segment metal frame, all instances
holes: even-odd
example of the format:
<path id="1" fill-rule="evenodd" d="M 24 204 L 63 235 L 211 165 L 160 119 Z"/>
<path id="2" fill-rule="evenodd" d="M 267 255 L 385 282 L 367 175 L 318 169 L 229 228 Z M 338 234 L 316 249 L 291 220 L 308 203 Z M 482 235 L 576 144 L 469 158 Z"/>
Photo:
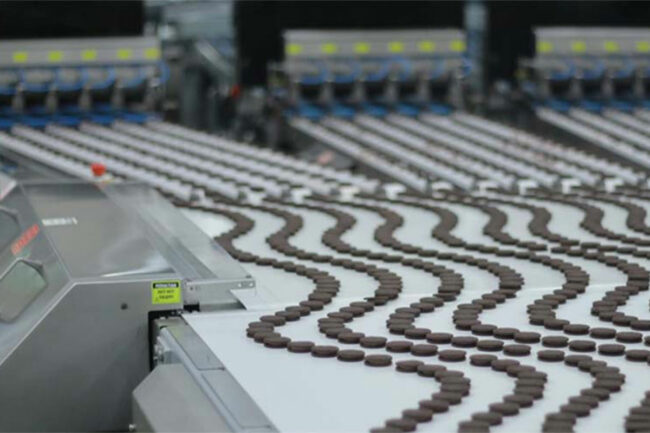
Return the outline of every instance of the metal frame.
<path id="1" fill-rule="evenodd" d="M 270 433 L 278 431 L 254 401 L 197 334 L 180 316 L 156 321 L 154 325 L 154 359 L 157 365 L 151 374 L 133 393 L 134 430 L 139 431 L 214 431 Z M 173 405 L 161 404 L 161 398 L 165 401 L 174 401 Z"/>
<path id="2" fill-rule="evenodd" d="M 0 252 L 0 267 L 9 266 L 17 260 L 42 262 L 48 285 L 15 319 L 9 314 L 11 322 L 0 320 L 0 399 L 3 403 L 0 431 L 126 431 L 131 420 L 130 394 L 150 371 L 150 324 L 153 317 L 176 314 L 187 307 L 203 310 L 242 308 L 230 289 L 256 286 L 254 279 L 211 239 L 150 187 L 128 183 L 96 185 L 77 181 L 20 183 L 2 202 L 20 212 L 20 225 L 14 239 L 24 239 L 19 233 L 36 227 L 35 233 L 19 252 L 8 246 Z M 156 300 L 155 281 L 176 283 L 174 295 L 161 302 Z M 45 222 L 51 219 L 75 222 L 52 225 Z"/>
<path id="3" fill-rule="evenodd" d="M 161 58 L 160 41 L 154 37 L 116 37 L 110 38 L 56 39 L 3 41 L 0 45 L 0 68 L 7 67 L 44 66 L 50 67 L 59 66 L 116 64 L 147 64 L 159 62 Z"/>
<path id="4" fill-rule="evenodd" d="M 396 55 L 413 56 L 451 55 L 455 56 L 464 54 L 466 47 L 466 38 L 463 31 L 454 29 L 442 30 L 391 30 L 363 31 L 291 30 L 284 32 L 285 46 L 285 52 L 288 59 L 322 58 L 337 57 L 355 57 L 392 56 Z"/>

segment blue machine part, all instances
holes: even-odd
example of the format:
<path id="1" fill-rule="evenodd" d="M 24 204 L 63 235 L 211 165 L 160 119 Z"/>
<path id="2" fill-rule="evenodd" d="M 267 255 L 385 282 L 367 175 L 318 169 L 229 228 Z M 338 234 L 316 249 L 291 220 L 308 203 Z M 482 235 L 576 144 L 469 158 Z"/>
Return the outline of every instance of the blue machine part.
<path id="1" fill-rule="evenodd" d="M 35 83 L 31 83 L 26 79 L 25 74 L 26 71 L 21 69 L 19 72 L 19 80 L 22 85 L 24 90 L 28 92 L 37 93 L 44 93 L 48 92 L 51 86 L 51 82 Z M 50 68 L 43 68 L 41 69 L 51 71 L 55 74 L 54 69 Z"/>
<path id="2" fill-rule="evenodd" d="M 412 72 L 412 62 L 406 58 L 400 57 L 396 57 L 391 61 L 400 65 L 402 69 L 398 77 L 400 81 L 404 81 L 408 80 L 411 76 Z"/>
<path id="3" fill-rule="evenodd" d="M 401 81 L 405 81 L 411 76 L 412 68 L 412 64 L 410 60 L 400 56 L 397 56 L 385 59 L 381 63 L 381 67 L 377 72 L 370 74 L 365 77 L 366 81 L 373 82 L 383 81 L 388 75 L 393 65 L 397 64 L 402 67 L 398 79 Z"/>
<path id="4" fill-rule="evenodd" d="M 356 114 L 355 108 L 341 104 L 335 103 L 331 110 L 331 114 L 337 117 L 346 118 L 344 119 L 349 119 L 353 118 Z"/>
<path id="5" fill-rule="evenodd" d="M 319 62 L 317 63 L 319 71 L 317 75 L 313 76 L 306 76 L 301 77 L 299 82 L 303 85 L 319 85 L 325 82 L 327 78 L 328 74 L 327 68 L 324 62 Z"/>
<path id="6" fill-rule="evenodd" d="M 114 67 L 106 67 L 105 69 L 108 73 L 106 79 L 102 81 L 94 83 L 91 83 L 90 88 L 93 90 L 104 90 L 112 86 L 116 79 L 116 72 Z M 86 70 L 87 75 L 89 70 Z"/>
<path id="7" fill-rule="evenodd" d="M 595 101 L 586 100 L 579 102 L 579 106 L 584 109 L 592 112 L 599 113 L 601 112 L 603 108 L 603 104 L 599 102 Z"/>
<path id="8" fill-rule="evenodd" d="M 379 70 L 373 73 L 368 75 L 365 77 L 366 81 L 371 82 L 377 82 L 383 80 L 388 74 L 390 70 L 390 64 L 387 62 L 383 62 Z"/>
<path id="9" fill-rule="evenodd" d="M 307 118 L 311 120 L 318 120 L 325 115 L 323 110 L 315 105 L 303 102 L 298 105 L 297 109 L 297 115 Z"/>
<path id="10" fill-rule="evenodd" d="M 80 91 L 83 87 L 87 80 L 87 71 L 83 69 L 79 69 L 79 80 L 72 82 L 66 81 L 62 78 L 63 72 L 63 68 L 58 68 L 55 75 L 54 83 L 58 91 L 69 92 Z"/>
<path id="11" fill-rule="evenodd" d="M 46 116 L 50 114 L 45 106 L 41 105 L 37 106 L 35 106 L 30 108 L 28 111 L 28 115 L 37 116 Z"/>
<path id="12" fill-rule="evenodd" d="M 94 113 L 107 114 L 115 114 L 116 110 L 115 109 L 112 105 L 105 103 L 103 104 L 95 104 L 93 108 Z"/>
<path id="13" fill-rule="evenodd" d="M 566 101 L 558 99 L 552 99 L 547 102 L 547 106 L 552 109 L 556 111 L 564 113 L 568 112 L 571 107 L 571 104 Z"/>
<path id="14" fill-rule="evenodd" d="M 612 100 L 609 104 L 610 107 L 621 111 L 628 112 L 632 112 L 635 108 L 633 103 L 627 101 L 619 100 Z"/>
<path id="15" fill-rule="evenodd" d="M 440 115 L 446 116 L 452 114 L 453 110 L 450 106 L 445 104 L 444 104 L 433 103 L 429 104 L 429 111 L 435 114 Z"/>
<path id="16" fill-rule="evenodd" d="M 17 118 L 17 122 L 33 128 L 39 129 L 43 129 L 50 121 L 45 117 L 35 116 L 31 116 L 27 115 L 25 116 L 21 116 Z"/>
<path id="17" fill-rule="evenodd" d="M 7 96 L 13 96 L 15 93 L 15 86 L 4 86 L 0 85 L 0 95 Z"/>
<path id="18" fill-rule="evenodd" d="M 137 88 L 143 84 L 147 77 L 145 67 L 140 67 L 142 68 L 138 68 L 136 76 L 128 80 L 121 83 L 124 89 L 128 89 Z"/>
<path id="19" fill-rule="evenodd" d="M 625 66 L 621 69 L 616 71 L 614 78 L 619 79 L 624 79 L 631 78 L 635 72 L 636 70 L 637 65 L 635 63 L 632 59 L 627 59 L 625 62 Z"/>
<path id="20" fill-rule="evenodd" d="M 76 116 L 54 115 L 49 118 L 49 121 L 63 126 L 72 127 L 77 127 L 81 122 L 81 118 Z"/>
<path id="21" fill-rule="evenodd" d="M 464 78 L 468 77 L 471 73 L 473 69 L 473 65 L 471 60 L 463 56 L 462 61 L 463 64 L 461 69 L 462 73 L 462 77 Z"/>
<path id="22" fill-rule="evenodd" d="M 13 75 L 14 79 L 8 81 L 10 82 L 4 85 L 0 85 L 0 95 L 5 96 L 13 96 L 16 91 L 16 85 L 20 80 L 20 74 L 18 70 L 13 68 L 5 71 L 3 71 L 9 74 Z"/>
<path id="23" fill-rule="evenodd" d="M 0 117 L 0 130 L 6 131 L 11 129 L 15 123 L 13 119 L 5 117 Z"/>
<path id="24" fill-rule="evenodd" d="M 388 113 L 388 110 L 384 107 L 380 105 L 376 104 L 367 103 L 362 105 L 362 107 L 366 114 L 370 115 L 371 116 L 381 118 L 385 117 Z"/>
<path id="25" fill-rule="evenodd" d="M 108 126 L 112 124 L 115 120 L 115 116 L 102 114 L 92 114 L 88 116 L 88 120 L 101 125 Z"/>
<path id="26" fill-rule="evenodd" d="M 78 105 L 73 105 L 67 104 L 69 105 L 60 106 L 58 111 L 62 114 L 64 115 L 71 116 L 82 116 L 84 113 Z"/>
<path id="27" fill-rule="evenodd" d="M 552 81 L 564 81 L 572 78 L 575 74 L 575 66 L 571 60 L 566 60 L 565 62 L 566 66 L 566 70 L 562 71 L 558 71 L 551 74 L 550 79 Z"/>
<path id="28" fill-rule="evenodd" d="M 595 80 L 601 78 L 605 72 L 605 63 L 601 60 L 595 60 L 595 67 L 588 69 L 583 69 L 582 72 L 583 79 L 588 80 Z"/>
<path id="29" fill-rule="evenodd" d="M 396 110 L 398 113 L 408 117 L 417 117 L 420 113 L 420 109 L 414 105 L 405 103 L 401 103 L 397 105 Z"/>
<path id="30" fill-rule="evenodd" d="M 163 61 L 162 61 L 158 63 L 160 74 L 159 79 L 161 84 L 162 84 L 166 83 L 169 79 L 170 75 L 170 70 L 168 65 Z"/>
<path id="31" fill-rule="evenodd" d="M 133 123 L 142 124 L 150 120 L 159 119 L 159 115 L 152 113 L 137 112 L 127 111 L 119 114 L 120 119 L 129 122 Z"/>
<path id="32" fill-rule="evenodd" d="M 396 64 L 400 66 L 401 70 L 398 79 L 401 81 L 405 81 L 410 78 L 412 71 L 412 64 L 410 60 L 400 56 L 390 57 L 381 61 L 381 66 L 379 70 L 365 77 L 366 81 L 373 82 L 383 81 L 388 75 L 391 70 L 391 67 Z"/>
<path id="33" fill-rule="evenodd" d="M 349 74 L 339 75 L 333 74 L 333 81 L 338 84 L 344 84 L 353 83 L 361 74 L 361 66 L 359 62 L 354 61 L 350 62 L 351 67 L 351 71 Z"/>
<path id="34" fill-rule="evenodd" d="M 436 66 L 431 72 L 428 77 L 432 80 L 436 80 L 443 76 L 446 70 L 445 68 L 446 66 L 446 62 L 444 59 L 440 59 L 435 62 Z"/>

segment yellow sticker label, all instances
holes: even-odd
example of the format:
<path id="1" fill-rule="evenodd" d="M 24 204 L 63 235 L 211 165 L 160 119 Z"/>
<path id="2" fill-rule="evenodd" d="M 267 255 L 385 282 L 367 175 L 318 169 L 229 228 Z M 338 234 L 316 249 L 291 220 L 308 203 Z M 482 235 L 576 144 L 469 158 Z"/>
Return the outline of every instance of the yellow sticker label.
<path id="1" fill-rule="evenodd" d="M 63 60 L 64 56 L 64 55 L 63 51 L 56 50 L 54 51 L 50 51 L 48 54 L 48 60 L 51 62 L 59 62 Z"/>
<path id="2" fill-rule="evenodd" d="M 389 52 L 394 53 L 402 53 L 404 50 L 404 45 L 402 42 L 396 41 L 391 41 L 393 42 L 389 42 L 387 47 Z"/>
<path id="3" fill-rule="evenodd" d="M 539 41 L 537 44 L 537 51 L 540 53 L 548 53 L 552 52 L 554 48 L 552 43 L 548 41 Z"/>
<path id="4" fill-rule="evenodd" d="M 144 50 L 144 57 L 149 60 L 155 60 L 160 59 L 161 55 L 160 49 L 156 47 L 152 47 Z"/>
<path id="5" fill-rule="evenodd" d="M 643 52 L 645 53 L 650 52 L 650 42 L 646 41 L 638 41 L 636 44 L 636 48 L 638 52 Z"/>
<path id="6" fill-rule="evenodd" d="M 286 53 L 293 56 L 298 55 L 302 53 L 303 49 L 302 45 L 293 43 L 292 44 L 288 44 L 286 47 Z"/>
<path id="7" fill-rule="evenodd" d="M 117 52 L 117 58 L 120 60 L 128 60 L 132 58 L 133 53 L 131 49 L 118 49 Z"/>
<path id="8" fill-rule="evenodd" d="M 338 45 L 333 43 L 325 43 L 321 45 L 321 52 L 325 54 L 334 54 L 338 52 Z"/>
<path id="9" fill-rule="evenodd" d="M 172 280 L 170 281 L 158 281 L 152 283 L 152 304 L 156 305 L 173 304 L 181 303 L 181 282 L 177 280 Z"/>
<path id="10" fill-rule="evenodd" d="M 359 42 L 355 44 L 354 49 L 355 53 L 360 54 L 366 54 L 370 52 L 370 48 L 371 48 L 370 44 L 365 42 Z"/>
<path id="11" fill-rule="evenodd" d="M 425 40 L 418 42 L 418 48 L 420 52 L 424 52 L 429 53 L 435 52 L 436 48 L 436 43 L 433 41 Z"/>
<path id="12" fill-rule="evenodd" d="M 92 49 L 86 49 L 81 52 L 81 59 L 84 61 L 94 61 L 97 57 L 97 51 Z"/>
<path id="13" fill-rule="evenodd" d="M 464 52 L 466 49 L 466 45 L 465 41 L 461 40 L 452 40 L 449 45 L 450 50 L 456 52 Z"/>
<path id="14" fill-rule="evenodd" d="M 615 41 L 604 41 L 603 46 L 605 51 L 610 53 L 619 52 L 620 50 L 619 44 Z"/>
<path id="15" fill-rule="evenodd" d="M 16 51 L 18 52 L 14 52 L 12 58 L 14 63 L 23 63 L 27 61 L 28 59 L 28 53 L 23 51 Z"/>
<path id="16" fill-rule="evenodd" d="M 571 44 L 571 48 L 573 52 L 580 53 L 582 53 L 586 51 L 586 43 L 583 41 L 573 41 Z"/>

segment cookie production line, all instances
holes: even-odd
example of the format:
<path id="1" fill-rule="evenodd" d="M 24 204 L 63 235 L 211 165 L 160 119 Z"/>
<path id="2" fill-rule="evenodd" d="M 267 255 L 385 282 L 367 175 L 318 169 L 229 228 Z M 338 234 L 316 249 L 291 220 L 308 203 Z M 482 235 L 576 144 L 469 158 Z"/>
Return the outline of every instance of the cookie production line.
<path id="1" fill-rule="evenodd" d="M 134 179 L 144 178 L 173 200 L 193 222 L 225 249 L 257 282 L 254 288 L 230 289 L 238 306 L 170 315 L 154 320 L 152 350 L 155 369 L 133 392 L 134 427 L 143 430 L 214 430 L 217 424 L 233 431 L 357 431 L 377 428 L 430 431 L 520 431 L 532 425 L 548 430 L 571 427 L 577 431 L 611 430 L 643 424 L 646 385 L 638 378 L 648 366 L 645 342 L 647 295 L 647 201 L 642 172 L 589 156 L 577 163 L 562 155 L 558 145 L 545 142 L 555 158 L 533 164 L 521 159 L 521 173 L 530 165 L 531 178 L 562 180 L 565 168 L 574 164 L 594 183 L 557 183 L 558 191 L 532 186 L 530 178 L 510 174 L 518 188 L 485 187 L 481 190 L 437 189 L 437 179 L 421 176 L 422 191 L 396 182 L 411 160 L 424 160 L 424 150 L 401 146 L 404 162 L 374 152 L 387 174 L 396 167 L 394 181 L 385 182 L 308 165 L 294 166 L 290 158 L 267 152 L 251 152 L 247 146 L 152 119 L 139 124 L 116 121 L 110 126 L 87 122 L 74 128 L 51 124 L 39 129 L 19 125 L 0 136 L 0 146 L 15 151 L 57 154 L 50 164 L 83 165 L 101 156 L 109 174 L 122 175 L 121 166 L 134 167 Z M 503 138 L 488 132 L 499 124 L 459 112 L 432 122 L 408 119 L 408 130 L 421 132 L 413 137 L 399 121 L 383 137 L 403 135 L 435 149 L 429 134 L 448 134 L 460 142 L 469 139 L 477 150 L 484 143 L 502 143 Z M 458 152 L 458 156 L 483 164 L 495 173 L 506 172 L 510 161 L 493 158 L 491 162 Z M 541 139 L 503 126 L 505 133 L 522 140 L 509 140 L 506 146 L 526 148 L 528 140 Z M 367 131 L 379 122 L 362 117 L 340 125 Z M 617 171 L 621 173 L 615 195 L 602 187 Z M 463 121 L 481 126 L 455 133 L 451 126 Z M 236 178 L 225 174 L 245 161 Z M 455 184 L 460 168 L 444 181 Z M 339 123 L 313 124 L 316 131 Z"/>
<path id="2" fill-rule="evenodd" d="M 650 140 L 650 120 L 644 110 L 604 109 L 599 114 L 538 108 L 536 115 L 593 143 L 580 149 L 488 117 L 443 104 L 415 108 L 405 105 L 314 113 L 309 106 L 286 113 L 286 126 L 297 136 L 347 156 L 362 170 L 338 170 L 238 141 L 173 124 L 150 112 L 121 109 L 69 112 L 54 116 L 0 117 L 0 155 L 31 172 L 55 176 L 46 180 L 0 177 L 0 421 L 0 431 L 59 431 L 420 432 L 640 432 L 650 430 L 650 387 L 645 379 L 650 360 L 650 232 L 648 174 L 643 152 Z M 452 58 L 440 75 L 452 92 L 460 65 L 454 57 L 465 44 L 462 33 L 445 31 L 437 36 Z M 291 43 L 295 53 L 310 53 L 301 33 Z M 150 63 L 142 82 L 158 80 L 160 72 Z"/>

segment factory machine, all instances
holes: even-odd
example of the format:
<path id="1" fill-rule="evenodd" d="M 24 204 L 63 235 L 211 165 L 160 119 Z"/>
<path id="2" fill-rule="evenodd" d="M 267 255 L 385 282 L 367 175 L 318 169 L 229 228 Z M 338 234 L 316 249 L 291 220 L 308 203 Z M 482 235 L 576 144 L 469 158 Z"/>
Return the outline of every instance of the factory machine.
<path id="1" fill-rule="evenodd" d="M 536 57 L 521 61 L 523 74 L 522 87 L 535 106 L 536 116 L 544 122 L 568 133 L 607 155 L 624 160 L 628 163 L 647 170 L 650 165 L 647 136 L 648 130 L 644 123 L 648 119 L 647 100 L 650 33 L 647 29 L 631 28 L 540 28 L 535 30 L 536 44 Z"/>
<path id="2" fill-rule="evenodd" d="M 55 111 L 37 112 L 29 102 L 3 116 L 0 147 L 1 156 L 15 162 L 14 173 L 40 177 L 41 181 L 0 179 L 1 256 L 0 266 L 0 361 L 0 430 L 319 432 L 364 431 L 496 432 L 647 431 L 650 425 L 648 387 L 644 380 L 650 358 L 649 281 L 648 170 L 633 161 L 607 159 L 587 148 L 578 152 L 557 141 L 477 115 L 433 97 L 453 94 L 466 70 L 462 32 L 381 34 L 290 33 L 286 52 L 297 59 L 277 69 L 287 86 L 274 88 L 295 135 L 349 155 L 365 170 L 338 170 L 167 122 L 133 104 L 63 113 L 62 103 Z M 68 179 L 42 180 L 48 174 Z"/>
<path id="3" fill-rule="evenodd" d="M 162 315 L 174 315 L 184 310 L 205 310 L 242 308 L 230 289 L 253 289 L 255 280 L 210 239 L 156 192 L 146 185 L 130 183 L 99 184 L 73 180 L 3 183 L 0 208 L 2 221 L 0 289 L 0 374 L 2 409 L 1 431 L 49 431 L 118 430 L 128 426 L 130 418 L 129 395 L 150 369 L 149 327 L 152 320 Z"/>

